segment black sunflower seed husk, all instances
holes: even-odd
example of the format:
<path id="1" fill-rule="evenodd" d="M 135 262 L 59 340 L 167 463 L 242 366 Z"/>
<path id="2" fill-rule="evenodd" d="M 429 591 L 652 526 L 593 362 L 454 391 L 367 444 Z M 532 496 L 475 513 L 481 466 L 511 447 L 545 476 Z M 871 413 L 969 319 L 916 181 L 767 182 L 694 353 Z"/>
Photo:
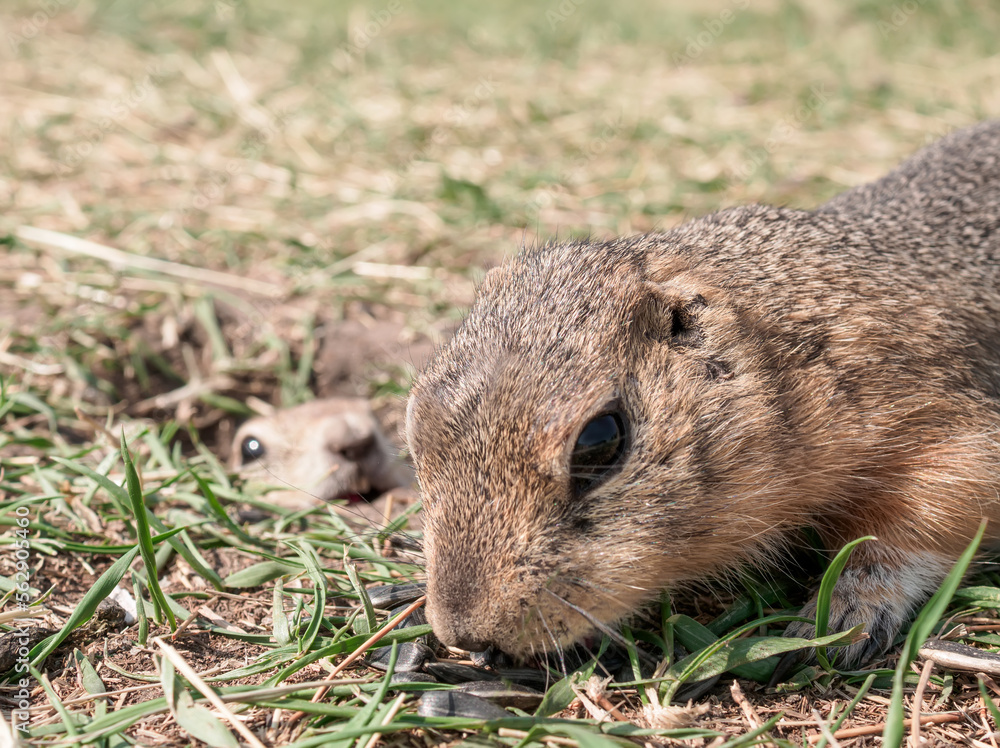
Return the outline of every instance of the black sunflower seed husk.
<path id="1" fill-rule="evenodd" d="M 488 670 L 473 666 L 447 661 L 426 661 L 423 666 L 423 671 L 432 675 L 442 683 L 457 684 L 472 681 L 499 680 L 500 676 Z"/>
<path id="2" fill-rule="evenodd" d="M 403 671 L 401 672 L 394 672 L 390 682 L 390 688 L 394 686 L 415 683 L 439 683 L 432 675 L 421 672 L 409 672 Z"/>
<path id="3" fill-rule="evenodd" d="M 425 594 L 425 583 L 412 583 L 410 584 L 402 584 L 382 585 L 370 588 L 366 590 L 374 608 L 386 610 L 401 605 L 405 605 L 413 602 Z"/>
<path id="4" fill-rule="evenodd" d="M 515 661 L 507 654 L 501 650 L 491 647 L 481 652 L 470 652 L 470 658 L 474 665 L 481 667 L 489 667 L 493 668 L 512 667 Z"/>
<path id="5" fill-rule="evenodd" d="M 397 629 L 427 624 L 427 619 L 423 607 L 416 610 L 405 618 L 397 625 Z M 408 607 L 408 603 L 389 609 L 389 616 L 390 619 L 403 612 Z M 424 635 L 413 640 L 429 645 L 429 635 Z"/>
<path id="6" fill-rule="evenodd" d="M 459 691 L 427 691 L 421 695 L 417 711 L 418 715 L 428 717 L 460 717 L 489 720 L 512 716 L 507 711 L 485 699 Z"/>
<path id="7" fill-rule="evenodd" d="M 541 703 L 544 694 L 528 687 L 496 681 L 471 681 L 456 686 L 454 690 L 483 698 L 504 707 L 511 706 L 526 710 L 535 708 Z"/>
<path id="8" fill-rule="evenodd" d="M 544 671 L 532 668 L 498 668 L 493 671 L 504 682 L 526 687 L 542 691 L 546 690 L 556 679 Z"/>
<path id="9" fill-rule="evenodd" d="M 426 645 L 419 642 L 407 642 L 398 645 L 399 651 L 395 668 L 395 672 L 413 672 L 421 670 L 430 660 L 436 659 L 434 652 Z M 371 650 L 365 658 L 364 663 L 371 668 L 383 671 L 388 669 L 392 647 L 386 646 Z"/>

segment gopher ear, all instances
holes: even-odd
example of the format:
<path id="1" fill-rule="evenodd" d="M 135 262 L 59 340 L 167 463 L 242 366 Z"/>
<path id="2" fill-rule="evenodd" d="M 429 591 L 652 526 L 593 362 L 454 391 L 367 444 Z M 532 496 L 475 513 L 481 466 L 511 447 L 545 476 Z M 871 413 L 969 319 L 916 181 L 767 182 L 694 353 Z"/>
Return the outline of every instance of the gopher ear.
<path id="1" fill-rule="evenodd" d="M 668 283 L 647 283 L 644 292 L 644 296 L 637 306 L 633 321 L 633 331 L 636 336 L 650 340 L 680 346 L 697 346 L 701 339 L 700 315 L 709 304 L 701 290 L 688 284 Z"/>

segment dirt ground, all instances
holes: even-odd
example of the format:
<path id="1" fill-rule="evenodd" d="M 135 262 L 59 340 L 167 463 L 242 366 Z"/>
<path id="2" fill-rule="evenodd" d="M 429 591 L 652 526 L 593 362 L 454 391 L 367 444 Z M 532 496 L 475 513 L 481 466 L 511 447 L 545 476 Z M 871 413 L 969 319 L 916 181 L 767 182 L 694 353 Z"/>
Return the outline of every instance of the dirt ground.
<path id="1" fill-rule="evenodd" d="M 85 471 L 107 475 L 117 487 L 128 481 L 118 450 L 123 431 L 136 462 L 154 535 L 185 526 L 178 544 L 156 543 L 160 585 L 191 615 L 174 637 L 166 621 L 151 621 L 149 636 L 87 622 L 42 667 L 51 691 L 33 685 L 32 743 L 61 746 L 106 712 L 126 714 L 125 723 L 81 741 L 172 746 L 226 743 L 193 737 L 177 702 L 141 715 L 139 706 L 166 697 L 172 671 L 153 637 L 162 636 L 193 669 L 238 705 L 247 727 L 267 746 L 336 733 L 360 712 L 380 675 L 356 664 L 322 703 L 330 712 L 298 719 L 307 699 L 242 703 L 230 686 L 296 683 L 326 679 L 347 652 L 335 652 L 296 669 L 302 657 L 356 634 L 347 618 L 356 605 L 344 558 L 369 585 L 420 577 L 419 550 L 394 545 L 374 526 L 314 513 L 306 521 L 270 510 L 266 494 L 251 494 L 225 467 L 237 426 L 253 413 L 335 395 L 366 397 L 397 448 L 405 398 L 414 373 L 457 328 L 483 274 L 525 245 L 574 237 L 605 237 L 663 229 L 723 206 L 754 201 L 806 208 L 885 172 L 908 154 L 952 129 L 1000 114 L 1000 58 L 994 49 L 999 10 L 987 2 L 873 4 L 726 0 L 669 4 L 506 3 L 492 8 L 407 2 L 284 5 L 270 0 L 158 5 L 129 0 L 16 0 L 0 9 L 0 517 L 10 529 L 0 546 L 4 628 L 16 619 L 16 512 L 30 512 L 31 605 L 44 610 L 38 624 L 57 631 L 86 603 L 96 582 L 142 535 L 134 506 Z M 735 746 L 774 716 L 784 715 L 761 739 L 775 745 L 817 745 L 867 675 L 816 673 L 796 693 L 726 676 L 679 713 L 694 726 L 720 735 L 632 737 L 644 745 Z M 611 745 L 612 738 L 590 723 L 583 737 L 551 720 L 503 734 L 441 723 L 414 727 L 415 693 L 390 713 L 389 696 L 349 740 L 362 748 L 384 726 L 380 745 Z M 934 669 L 923 695 L 923 745 L 996 746 L 994 715 L 975 678 Z M 876 685 L 857 705 L 829 746 L 881 745 L 892 655 Z M 659 728 L 678 718 L 629 686 L 604 692 L 619 722 Z M 713 588 L 676 595 L 673 608 L 707 624 L 728 609 L 743 591 Z M 996 612 L 980 602 L 959 610 L 979 647 L 998 645 Z M 231 582 L 276 557 L 296 567 L 241 588 Z M 117 585 L 152 598 L 144 559 Z M 276 608 L 296 623 L 291 645 L 277 646 Z M 576 698 L 557 716 L 590 719 L 584 699 Z M 10 717 L 14 688 L 2 687 L 0 705 Z M 329 589 L 308 572 L 313 550 Z M 302 644 L 316 616 L 325 621 L 317 638 Z M 917 665 L 904 700 L 913 709 Z"/>

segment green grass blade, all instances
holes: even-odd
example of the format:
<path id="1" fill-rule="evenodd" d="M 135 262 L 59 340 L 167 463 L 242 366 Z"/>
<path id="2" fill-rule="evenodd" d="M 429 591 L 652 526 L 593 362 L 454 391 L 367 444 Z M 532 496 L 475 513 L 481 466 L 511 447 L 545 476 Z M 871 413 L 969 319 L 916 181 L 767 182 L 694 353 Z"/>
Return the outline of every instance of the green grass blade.
<path id="1" fill-rule="evenodd" d="M 108 596 L 121 580 L 139 551 L 138 546 L 120 558 L 100 576 L 93 586 L 84 596 L 59 632 L 39 643 L 32 651 L 31 666 L 38 667 L 52 651 L 62 643 L 77 627 L 91 618 L 100 603 Z"/>
<path id="2" fill-rule="evenodd" d="M 303 567 L 294 563 L 270 560 L 252 565 L 230 575 L 222 581 L 227 588 L 249 588 L 258 587 L 278 578 L 292 574 L 297 574 L 303 572 Z"/>
<path id="3" fill-rule="evenodd" d="M 120 448 L 125 467 L 127 493 L 136 525 L 135 530 L 140 552 L 148 574 L 147 582 L 154 609 L 154 616 L 158 621 L 161 610 L 165 614 L 171 631 L 176 629 L 176 619 L 159 585 L 158 570 L 148 517 L 139 478 L 125 439 L 124 431 L 122 431 Z"/>
<path id="4" fill-rule="evenodd" d="M 358 634 L 369 634 L 377 630 L 377 619 L 371 602 L 366 589 L 360 580 L 356 567 L 345 560 L 344 567 L 353 588 L 362 604 L 363 614 L 356 619 L 354 625 L 354 631 Z"/>
<path id="5" fill-rule="evenodd" d="M 284 610 L 283 603 L 284 598 L 283 591 L 283 583 L 280 577 L 276 582 L 273 589 L 272 600 L 272 628 L 275 641 L 280 645 L 288 645 L 291 641 L 291 635 L 288 618 Z"/>
<path id="6" fill-rule="evenodd" d="M 887 748 L 899 748 L 905 735 L 904 713 L 903 704 L 905 677 L 920 648 L 943 616 L 949 604 L 974 557 L 985 532 L 986 522 L 984 521 L 970 544 L 956 563 L 939 588 L 923 608 L 912 625 L 906 639 L 893 679 L 893 690 L 883 735 L 883 745 Z"/>
<path id="7" fill-rule="evenodd" d="M 217 590 L 222 590 L 224 586 L 223 580 L 202 555 L 186 528 L 180 535 L 180 543 L 172 543 L 173 546 L 186 562 L 199 574 L 203 577 Z"/>
<path id="8" fill-rule="evenodd" d="M 196 703 L 190 693 L 182 687 L 182 683 L 172 663 L 166 657 L 160 658 L 161 672 L 161 680 L 167 704 L 178 724 L 190 736 L 210 746 L 221 748 L 239 748 L 239 743 L 227 727 L 204 706 Z"/>
<path id="9" fill-rule="evenodd" d="M 812 647 L 844 645 L 852 643 L 864 628 L 861 624 L 847 631 L 813 639 L 804 639 L 788 637 L 752 637 L 737 639 L 742 633 L 764 622 L 788 620 L 789 616 L 771 616 L 743 627 L 701 652 L 693 653 L 676 663 L 667 673 L 661 689 L 665 704 L 669 702 L 683 682 L 703 680 L 728 671 L 735 667 L 763 660 L 769 657 Z"/>
<path id="10" fill-rule="evenodd" d="M 75 737 L 79 734 L 76 728 L 74 717 L 63 705 L 55 691 L 52 687 L 47 675 L 43 674 L 33 667 L 29 667 L 29 672 L 34 679 L 41 685 L 51 704 L 62 721 L 68 736 Z M 69 743 L 72 745 L 81 745 L 78 743 Z"/>
<path id="11" fill-rule="evenodd" d="M 597 658 L 595 657 L 583 667 L 569 674 L 549 687 L 539 706 L 535 711 L 536 717 L 546 717 L 556 713 L 568 707 L 573 700 L 577 698 L 572 688 L 585 682 L 590 678 L 597 666 Z"/>
<path id="12" fill-rule="evenodd" d="M 372 723 L 373 719 L 376 715 L 379 707 L 387 695 L 398 657 L 398 643 L 393 642 L 387 670 L 378 690 L 370 701 L 353 717 L 342 727 L 346 731 L 364 727 Z M 348 739 L 342 742 L 338 741 L 331 745 L 344 744 L 354 739 Z M 362 738 L 358 738 L 359 741 L 368 742 Z"/>
<path id="13" fill-rule="evenodd" d="M 695 652 L 703 650 L 718 642 L 719 638 L 712 633 L 710 629 L 685 615 L 676 615 L 671 620 L 675 637 L 689 652 Z M 745 678 L 765 683 L 770 679 L 778 659 L 767 659 L 732 668 L 731 673 L 738 677 Z"/>
<path id="14" fill-rule="evenodd" d="M 307 573 L 313 583 L 314 598 L 312 614 L 308 625 L 299 642 L 300 651 L 305 652 L 311 649 L 322 624 L 327 592 L 326 579 L 322 571 L 319 559 L 314 549 L 308 544 L 303 542 L 290 544 L 293 550 L 297 553 L 304 563 Z"/>
<path id="15" fill-rule="evenodd" d="M 836 585 L 852 551 L 863 542 L 877 539 L 873 536 L 864 536 L 848 543 L 838 552 L 827 568 L 822 578 L 817 595 L 815 630 L 815 637 L 820 638 L 828 634 L 829 618 L 833 593 Z M 826 647 L 816 649 L 817 660 L 825 670 L 830 672 L 833 668 L 827 656 Z"/>
<path id="16" fill-rule="evenodd" d="M 242 542 L 253 545 L 260 545 L 260 541 L 245 533 L 228 515 L 209 484 L 197 471 L 191 470 L 190 474 L 196 482 L 209 505 L 215 518 L 231 532 Z"/>
<path id="17" fill-rule="evenodd" d="M 1000 709 L 989 694 L 983 680 L 980 676 L 978 679 L 978 685 L 982 700 L 992 716 L 995 726 L 1000 726 Z"/>
<path id="18" fill-rule="evenodd" d="M 129 498 L 126 490 L 112 481 L 106 476 L 82 464 L 56 456 L 52 456 L 53 461 L 69 469 L 93 480 L 104 489 L 122 514 L 128 516 Z"/>
<path id="19" fill-rule="evenodd" d="M 598 726 L 561 724 L 550 725 L 540 725 L 530 731 L 524 742 L 526 744 L 529 738 L 537 740 L 546 736 L 562 736 L 576 741 L 580 748 L 621 748 L 635 745 L 631 740 L 603 734 Z"/>
<path id="20" fill-rule="evenodd" d="M 80 680 L 81 684 L 89 695 L 97 695 L 106 693 L 106 687 L 96 670 L 87 657 L 77 649 L 74 653 L 74 659 L 79 670 Z M 104 706 L 103 700 L 97 699 L 94 706 Z"/>
<path id="21" fill-rule="evenodd" d="M 784 712 L 780 712 L 753 730 L 743 735 L 737 737 L 720 745 L 719 748 L 737 748 L 748 745 L 753 745 L 758 743 L 774 745 L 777 742 L 770 739 L 758 741 L 758 738 L 767 735 L 768 732 L 775 727 L 779 720 L 784 716 Z M 790 745 L 783 741 L 779 744 Z"/>
<path id="22" fill-rule="evenodd" d="M 140 646 L 146 646 L 149 630 L 149 622 L 143 596 L 143 586 L 138 577 L 133 575 L 133 592 L 137 610 L 137 640 Z"/>
<path id="23" fill-rule="evenodd" d="M 840 728 L 844 721 L 852 714 L 857 706 L 868 692 L 874 683 L 877 677 L 877 673 L 872 673 L 864 682 L 854 697 L 844 710 L 830 726 L 829 733 L 834 735 Z M 821 736 L 813 748 L 825 748 L 829 742 L 825 736 Z"/>

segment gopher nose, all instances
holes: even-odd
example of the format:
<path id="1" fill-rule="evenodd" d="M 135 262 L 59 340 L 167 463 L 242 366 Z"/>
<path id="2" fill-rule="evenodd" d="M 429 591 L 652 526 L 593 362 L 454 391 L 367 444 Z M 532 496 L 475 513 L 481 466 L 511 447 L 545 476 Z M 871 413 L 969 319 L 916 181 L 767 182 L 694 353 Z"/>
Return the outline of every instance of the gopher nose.
<path id="1" fill-rule="evenodd" d="M 338 450 L 345 458 L 354 462 L 360 462 L 373 453 L 377 445 L 374 435 L 370 432 L 353 438 L 344 444 L 339 446 Z"/>
<path id="2" fill-rule="evenodd" d="M 437 638 L 444 644 L 473 652 L 484 651 L 489 644 L 476 629 L 474 622 L 475 613 L 470 604 L 449 604 L 455 601 L 435 599 L 432 591 L 429 597 L 429 603 L 427 609 L 427 617 Z"/>
<path id="3" fill-rule="evenodd" d="M 466 650 L 470 652 L 480 652 L 486 650 L 489 645 L 487 643 L 467 634 L 461 634 L 455 641 L 454 646 L 460 649 Z"/>
<path id="4" fill-rule="evenodd" d="M 473 652 L 478 652 L 487 649 L 488 643 L 475 635 L 468 622 L 461 613 L 445 616 L 445 621 L 441 620 L 442 616 L 435 616 L 429 612 L 428 618 L 432 624 L 434 632 L 438 639 L 446 645 Z"/>

